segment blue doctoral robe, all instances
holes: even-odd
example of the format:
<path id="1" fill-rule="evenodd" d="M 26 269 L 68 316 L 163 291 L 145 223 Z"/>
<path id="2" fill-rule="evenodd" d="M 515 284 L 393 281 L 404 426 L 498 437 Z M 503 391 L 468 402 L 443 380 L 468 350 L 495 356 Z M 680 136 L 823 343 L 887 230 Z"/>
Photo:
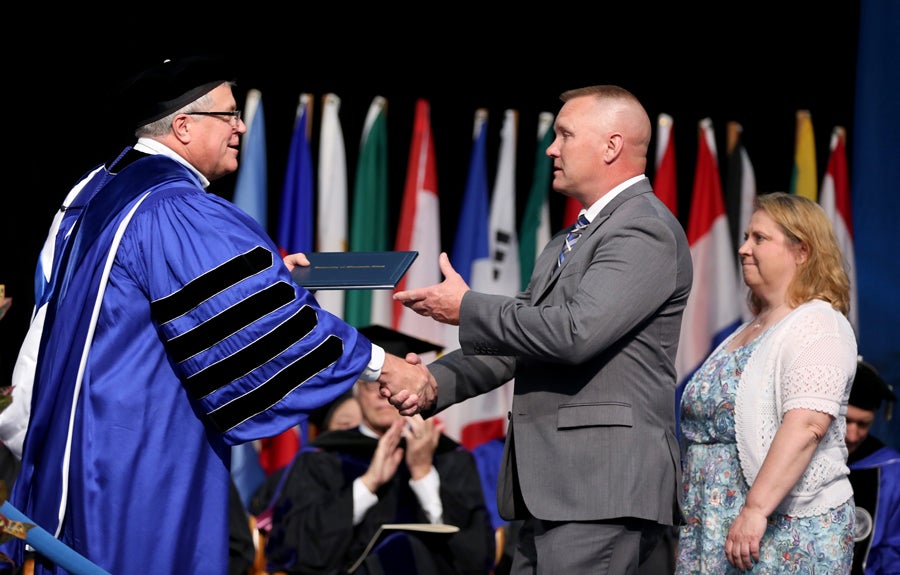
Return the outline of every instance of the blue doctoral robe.
<path id="1" fill-rule="evenodd" d="M 207 193 L 194 172 L 164 155 L 143 156 L 132 151 L 117 165 L 91 172 L 58 235 L 49 299 L 34 381 L 31 417 L 23 449 L 22 469 L 11 494 L 11 502 L 43 528 L 110 573 L 227 574 L 230 446 L 277 434 L 301 422 L 309 412 L 347 391 L 367 366 L 372 344 L 352 327 L 321 309 L 310 292 L 293 283 L 274 243 L 253 219 L 224 198 Z M 19 565 L 23 560 L 23 542 L 14 540 L 3 547 Z M 35 573 L 62 573 L 37 559 Z"/>
<path id="2" fill-rule="evenodd" d="M 869 435 L 849 458 L 850 478 L 854 488 L 854 497 L 857 508 L 855 530 L 853 573 L 863 573 L 867 575 L 882 575 L 900 572 L 900 452 Z"/>

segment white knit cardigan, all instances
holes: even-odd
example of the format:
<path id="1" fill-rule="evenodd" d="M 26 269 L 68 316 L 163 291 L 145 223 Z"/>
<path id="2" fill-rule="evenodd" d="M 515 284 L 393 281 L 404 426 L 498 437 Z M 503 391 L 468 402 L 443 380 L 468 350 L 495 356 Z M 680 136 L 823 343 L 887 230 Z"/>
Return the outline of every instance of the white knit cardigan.
<path id="1" fill-rule="evenodd" d="M 857 363 L 857 343 L 852 327 L 845 317 L 822 300 L 814 300 L 799 306 L 780 321 L 752 353 L 739 380 L 735 404 L 735 430 L 741 467 L 749 485 L 753 484 L 784 415 L 789 409 L 802 408 L 825 412 L 834 418 L 819 444 L 807 469 L 776 509 L 778 513 L 795 516 L 809 516 L 823 513 L 844 503 L 852 496 L 845 441 L 847 402 Z M 722 343 L 720 347 L 727 346 L 740 329 Z"/>

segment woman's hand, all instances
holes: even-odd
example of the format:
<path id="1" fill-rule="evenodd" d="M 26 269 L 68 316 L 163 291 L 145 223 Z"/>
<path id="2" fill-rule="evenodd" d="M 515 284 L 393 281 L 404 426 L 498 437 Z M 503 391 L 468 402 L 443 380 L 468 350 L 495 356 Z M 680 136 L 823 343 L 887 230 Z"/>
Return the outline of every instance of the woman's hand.
<path id="1" fill-rule="evenodd" d="M 731 526 L 726 537 L 725 548 L 726 557 L 731 564 L 742 570 L 750 570 L 755 563 L 759 561 L 759 554 L 760 542 L 767 525 L 767 517 L 759 512 L 744 507 Z"/>

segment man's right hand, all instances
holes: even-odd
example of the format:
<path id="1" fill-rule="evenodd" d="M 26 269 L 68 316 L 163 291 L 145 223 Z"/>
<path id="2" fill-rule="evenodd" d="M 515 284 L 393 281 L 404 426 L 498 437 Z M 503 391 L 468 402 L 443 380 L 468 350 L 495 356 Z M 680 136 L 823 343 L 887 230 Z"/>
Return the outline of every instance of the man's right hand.
<path id="1" fill-rule="evenodd" d="M 390 354 L 385 354 L 385 361 L 379 379 L 381 395 L 389 400 L 391 404 L 399 410 L 402 415 L 411 416 L 431 407 L 436 399 L 437 391 L 437 382 L 417 354 L 409 353 L 405 360 L 397 356 Z"/>

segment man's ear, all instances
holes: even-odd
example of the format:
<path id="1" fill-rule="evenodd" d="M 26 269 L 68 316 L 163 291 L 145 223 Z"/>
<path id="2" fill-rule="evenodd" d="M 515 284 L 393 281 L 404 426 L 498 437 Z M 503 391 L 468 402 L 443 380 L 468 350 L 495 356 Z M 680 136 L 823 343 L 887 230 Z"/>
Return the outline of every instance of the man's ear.
<path id="1" fill-rule="evenodd" d="M 183 143 L 188 143 L 191 139 L 191 135 L 190 133 L 193 123 L 188 114 L 180 114 L 175 116 L 172 122 L 172 133 L 177 139 Z"/>
<path id="2" fill-rule="evenodd" d="M 614 132 L 609 134 L 606 142 L 606 146 L 603 155 L 603 160 L 608 164 L 612 162 L 621 154 L 624 147 L 624 136 L 620 133 Z"/>

